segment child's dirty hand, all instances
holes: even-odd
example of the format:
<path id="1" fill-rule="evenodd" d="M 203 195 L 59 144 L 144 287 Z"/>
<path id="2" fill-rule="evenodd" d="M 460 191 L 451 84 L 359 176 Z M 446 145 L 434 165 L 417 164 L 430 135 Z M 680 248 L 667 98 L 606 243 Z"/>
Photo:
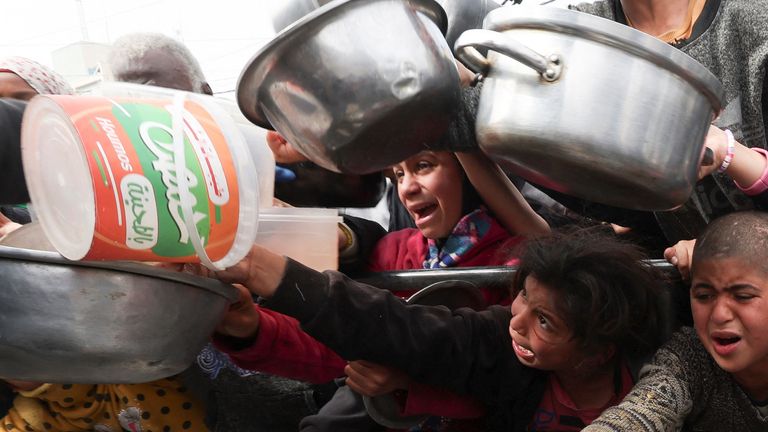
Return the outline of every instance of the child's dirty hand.
<path id="1" fill-rule="evenodd" d="M 381 365 L 365 361 L 352 361 L 345 368 L 345 373 L 348 377 L 346 380 L 347 385 L 353 390 L 358 393 L 366 396 L 373 397 L 390 393 L 396 390 L 405 390 L 409 387 L 410 379 L 405 373 L 395 369 Z"/>
<path id="2" fill-rule="evenodd" d="M 670 263 L 676 266 L 684 280 L 688 280 L 690 277 L 690 268 L 696 239 L 691 240 L 683 240 L 671 247 L 667 248 L 664 252 L 664 258 Z"/>
<path id="3" fill-rule="evenodd" d="M 251 294 L 248 289 L 241 285 L 235 283 L 234 287 L 238 289 L 239 293 L 239 299 L 231 304 L 216 329 L 217 333 L 235 338 L 246 339 L 254 337 L 258 330 L 260 321 L 260 315 Z"/>
<path id="4" fill-rule="evenodd" d="M 213 276 L 226 283 L 238 284 L 242 284 L 252 293 L 262 297 L 271 297 L 274 293 L 281 281 L 286 265 L 286 259 L 282 256 L 274 253 L 258 245 L 253 245 L 251 249 L 245 258 L 233 266 L 221 271 L 217 271 L 213 272 Z"/>
<path id="5" fill-rule="evenodd" d="M 306 161 L 309 159 L 299 152 L 283 137 L 279 133 L 272 131 L 267 132 L 266 140 L 268 145 L 272 151 L 277 163 L 282 163 L 286 164 Z"/>

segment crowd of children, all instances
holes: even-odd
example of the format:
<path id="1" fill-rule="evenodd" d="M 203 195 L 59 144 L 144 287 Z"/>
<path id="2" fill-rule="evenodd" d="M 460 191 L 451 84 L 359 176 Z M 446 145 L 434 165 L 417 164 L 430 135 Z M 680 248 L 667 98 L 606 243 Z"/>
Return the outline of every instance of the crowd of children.
<path id="1" fill-rule="evenodd" d="M 590 203 L 540 188 L 588 219 L 586 225 L 552 229 L 500 168 L 479 152 L 460 152 L 473 137 L 473 108 L 479 89 L 467 88 L 456 120 L 438 151 L 427 149 L 391 167 L 397 218 L 415 226 L 384 234 L 351 217 L 339 226 L 340 249 L 371 272 L 481 266 L 514 266 L 517 274 L 509 291 L 480 287 L 488 309 L 480 311 L 404 303 L 416 290 L 392 292 L 355 281 L 338 271 L 317 272 L 256 245 L 240 263 L 219 273 L 195 267 L 197 274 L 235 284 L 241 297 L 225 314 L 207 351 L 229 361 L 239 383 L 261 373 L 320 384 L 332 382 L 327 395 L 307 393 L 317 407 L 294 426 L 305 432 L 385 430 L 367 415 L 361 398 L 394 394 L 404 416 L 422 416 L 409 431 L 768 431 L 768 213 L 768 165 L 767 128 L 768 0 L 600 0 L 572 8 L 630 25 L 675 46 L 704 64 L 723 82 L 728 102 L 726 111 L 710 129 L 705 142 L 715 161 L 700 168 L 700 180 L 690 201 L 674 213 L 631 212 Z M 138 384 L 55 384 L 18 381 L 10 377 L 0 381 L 1 429 L 27 431 L 77 431 L 264 430 L 245 420 L 233 426 L 210 420 L 226 403 L 200 399 L 179 377 Z M 0 174 L 0 205 L 28 202 L 19 162 L 18 133 L 24 102 L 39 94 L 74 93 L 65 80 L 52 70 L 22 57 L 0 60 Z M 211 90 L 193 56 L 173 39 L 147 34 L 119 40 L 110 58 L 115 78 L 211 94 Z M 625 223 L 637 235 L 652 225 L 666 247 L 664 257 L 678 268 L 689 287 L 693 327 L 683 327 L 672 333 L 666 294 L 671 288 L 640 248 L 602 222 Z M 28 221 L 25 207 L 1 207 L 0 236 Z M 278 161 L 295 162 L 302 157 L 274 132 L 268 136 Z"/>

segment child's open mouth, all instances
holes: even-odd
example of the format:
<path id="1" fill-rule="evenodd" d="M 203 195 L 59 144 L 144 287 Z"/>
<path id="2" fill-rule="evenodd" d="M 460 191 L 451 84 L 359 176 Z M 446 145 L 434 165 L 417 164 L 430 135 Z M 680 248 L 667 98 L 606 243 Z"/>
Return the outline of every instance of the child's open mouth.
<path id="1" fill-rule="evenodd" d="M 727 334 L 714 334 L 711 336 L 713 343 L 713 348 L 718 355 L 724 356 L 728 355 L 734 352 L 738 346 L 739 342 L 741 341 L 741 337 L 735 335 Z"/>
<path id="2" fill-rule="evenodd" d="M 414 216 L 414 222 L 418 223 L 419 221 L 424 219 L 431 215 L 436 210 L 437 206 L 436 204 L 426 204 L 428 205 L 421 206 L 412 210 Z"/>
<path id="3" fill-rule="evenodd" d="M 529 349 L 520 345 L 513 340 L 512 343 L 513 349 L 518 356 L 519 357 L 526 360 L 533 360 L 535 354 Z"/>

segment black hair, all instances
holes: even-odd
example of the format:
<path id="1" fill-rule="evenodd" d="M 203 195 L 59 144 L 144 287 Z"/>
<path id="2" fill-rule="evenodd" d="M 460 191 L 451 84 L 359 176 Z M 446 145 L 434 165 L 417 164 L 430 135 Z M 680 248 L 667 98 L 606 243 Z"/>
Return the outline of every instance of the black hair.
<path id="1" fill-rule="evenodd" d="M 462 215 L 466 215 L 479 208 L 485 204 L 474 186 L 469 180 L 461 164 L 459 164 L 462 174 L 462 189 L 461 193 L 462 205 Z"/>
<path id="2" fill-rule="evenodd" d="M 661 280 L 657 272 L 645 261 L 645 255 L 639 247 L 619 240 L 597 228 L 580 228 L 564 232 L 554 232 L 550 235 L 534 238 L 525 243 L 521 252 L 519 267 L 513 283 L 514 293 L 519 292 L 524 286 L 526 278 L 531 276 L 557 294 L 555 303 L 557 312 L 573 333 L 573 337 L 585 351 L 614 345 L 618 354 L 630 357 L 640 357 L 653 353 L 662 341 L 662 324 L 659 297 Z"/>
<path id="3" fill-rule="evenodd" d="M 697 240 L 694 248 L 691 271 L 695 274 L 697 265 L 704 260 L 713 259 L 739 258 L 768 274 L 768 213 L 752 211 L 730 213 L 711 222 Z"/>

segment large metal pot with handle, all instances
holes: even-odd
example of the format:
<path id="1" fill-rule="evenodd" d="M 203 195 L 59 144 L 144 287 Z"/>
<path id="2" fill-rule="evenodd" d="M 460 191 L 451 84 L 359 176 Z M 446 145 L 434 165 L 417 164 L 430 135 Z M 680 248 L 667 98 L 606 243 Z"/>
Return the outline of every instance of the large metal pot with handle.
<path id="1" fill-rule="evenodd" d="M 361 174 L 377 171 L 409 157 L 440 138 L 445 131 L 459 102 L 460 88 L 457 66 L 442 34 L 445 29 L 445 13 L 434 0 L 334 0 L 289 26 L 255 55 L 240 76 L 237 92 L 238 104 L 247 118 L 259 126 L 275 129 L 302 153 L 318 165 L 334 171 Z"/>
<path id="2" fill-rule="evenodd" d="M 696 179 L 707 127 L 722 108 L 723 90 L 715 76 L 686 54 L 648 35 L 612 21 L 570 10 L 540 7 L 503 7 L 488 13 L 482 30 L 469 30 L 461 35 L 455 45 L 455 54 L 470 68 L 485 75 L 476 126 L 478 142 L 483 150 L 512 171 L 534 182 L 556 190 L 598 202 L 635 209 L 662 210 L 675 208 L 687 200 Z M 476 48 L 489 48 L 488 57 L 481 56 Z"/>

